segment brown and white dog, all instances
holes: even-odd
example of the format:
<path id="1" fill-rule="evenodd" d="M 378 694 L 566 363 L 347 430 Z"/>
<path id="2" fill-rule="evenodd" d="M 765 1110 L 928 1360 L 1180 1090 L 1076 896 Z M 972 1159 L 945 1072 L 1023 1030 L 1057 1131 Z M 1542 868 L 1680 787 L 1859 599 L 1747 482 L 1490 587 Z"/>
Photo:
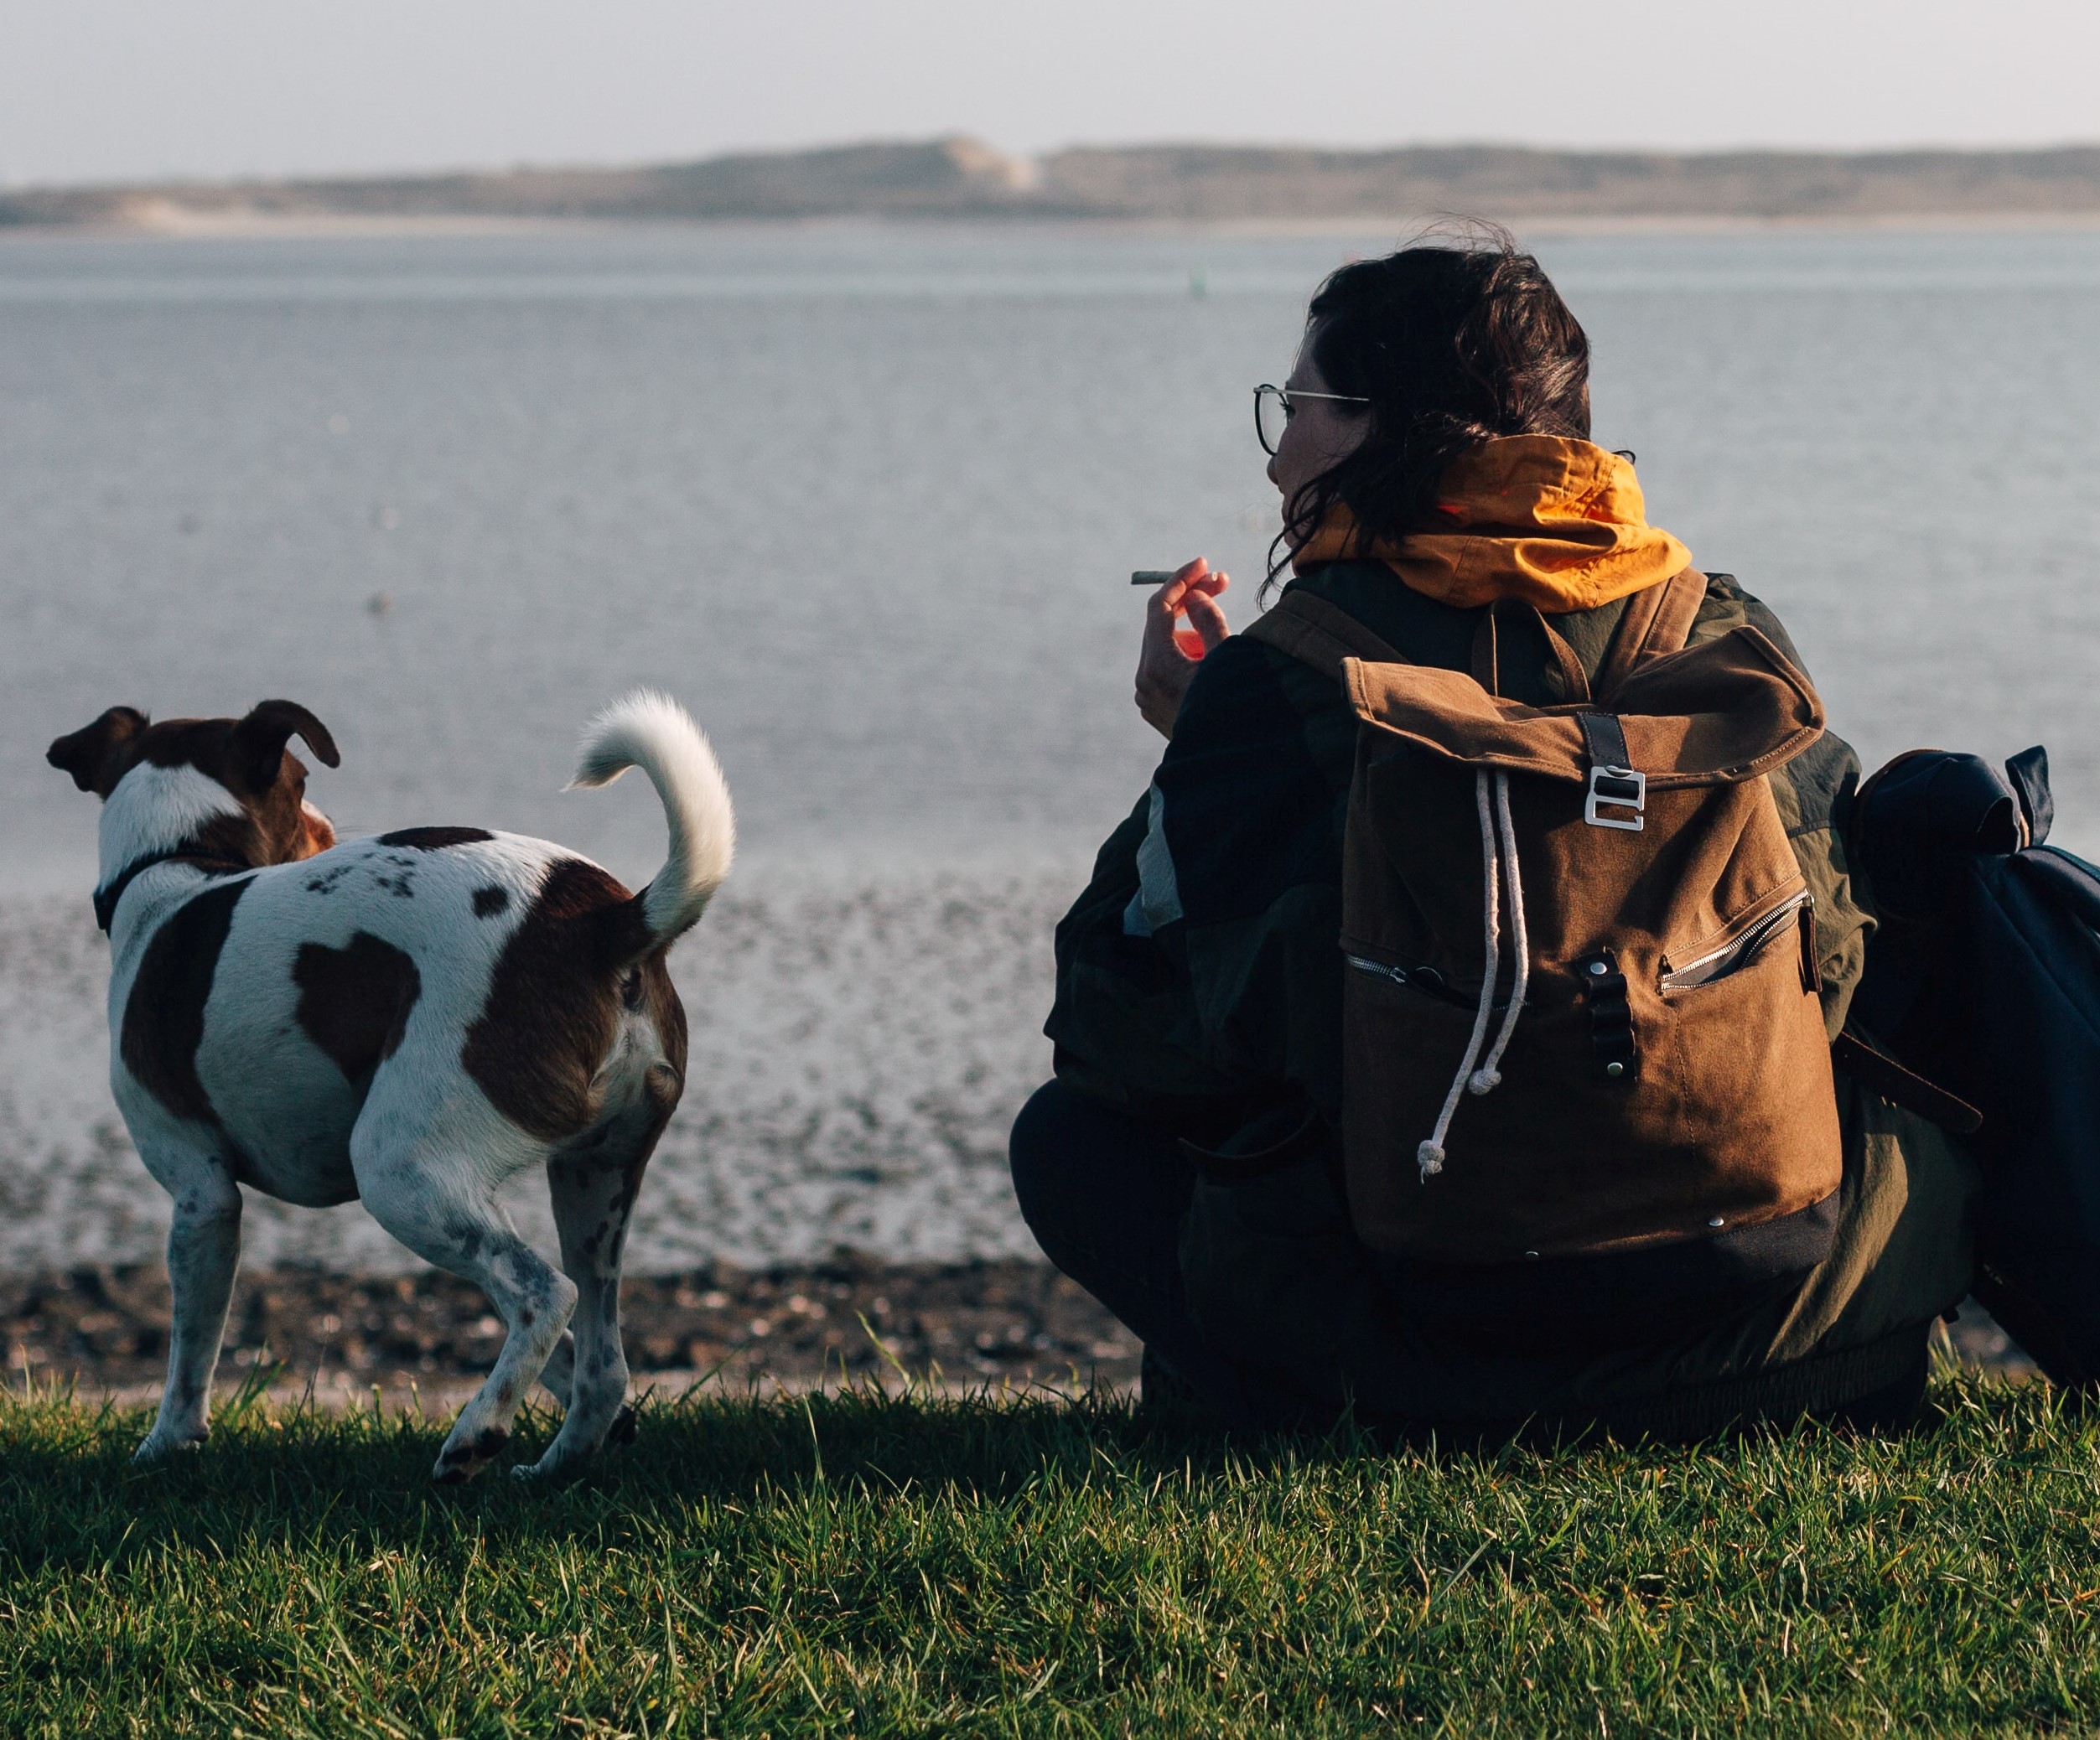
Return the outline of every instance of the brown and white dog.
<path id="1" fill-rule="evenodd" d="M 547 842 L 471 827 L 423 827 L 337 843 L 331 824 L 304 799 L 307 770 L 286 747 L 295 734 L 329 767 L 340 761 L 328 729 L 297 703 L 265 701 L 243 718 L 160 722 L 122 707 L 51 744 L 47 759 L 102 800 L 96 913 L 112 944 L 110 1018 L 113 1092 L 146 1168 L 174 1199 L 169 1255 L 174 1314 L 168 1385 L 140 1461 L 200 1441 L 236 1265 L 243 1184 L 290 1203 L 325 1206 L 359 1198 L 382 1226 L 423 1258 L 485 1288 L 509 1328 L 500 1357 L 442 1447 L 435 1478 L 463 1481 L 500 1452 L 522 1396 L 540 1378 L 568 1410 L 561 1431 L 530 1473 L 565 1470 L 599 1447 L 622 1409 L 627 1383 L 617 1303 L 624 1234 L 646 1163 L 682 1090 L 687 1033 L 664 959 L 728 874 L 734 849 L 732 804 L 714 754 L 686 713 L 663 697 L 638 692 L 608 709 L 585 730 L 576 786 L 599 786 L 639 765 L 662 799 L 671 842 L 666 864 L 638 895 L 590 862 Z M 559 1272 L 521 1240 L 495 1194 L 505 1180 L 535 1163 L 546 1166 L 563 1256 Z"/>

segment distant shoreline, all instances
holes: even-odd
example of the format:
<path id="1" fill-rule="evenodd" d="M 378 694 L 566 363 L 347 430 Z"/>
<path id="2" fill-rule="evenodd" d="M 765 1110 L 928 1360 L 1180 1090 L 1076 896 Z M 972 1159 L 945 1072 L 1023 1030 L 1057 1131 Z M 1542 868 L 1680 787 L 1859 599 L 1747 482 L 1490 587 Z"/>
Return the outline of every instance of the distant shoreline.
<path id="1" fill-rule="evenodd" d="M 786 153 L 732 154 L 687 163 L 223 183 L 186 182 L 0 190 L 0 232 L 244 236 L 502 233 L 577 222 L 1029 221 L 1309 231 L 1413 229 L 1458 214 L 1539 229 L 2004 228 L 2100 225 L 2100 144 L 2020 151 L 1586 153 L 1481 145 L 1350 151 L 1211 145 L 1069 149 L 1037 158 L 1009 158 L 972 139 L 954 137 Z"/>
<path id="2" fill-rule="evenodd" d="M 1307 237 L 1356 238 L 1383 232 L 1401 241 L 1423 229 L 1423 215 L 1376 215 L 1319 220 L 1247 219 L 1200 220 L 1143 218 L 1079 218 L 1019 215 L 985 217 L 842 214 L 802 217 L 642 218 L 578 216 L 520 217 L 200 214 L 179 221 L 0 225 L 0 247 L 77 241 L 401 241 L 573 236 L 617 231 L 792 230 L 802 231 L 936 229 L 1066 230 L 1249 240 Z M 1725 236 L 1764 234 L 2018 234 L 2100 231 L 2100 212 L 2035 210 L 1999 215 L 1975 213 L 1777 217 L 1715 215 L 1632 216 L 1510 214 L 1495 218 L 1522 238 L 1544 236 Z"/>

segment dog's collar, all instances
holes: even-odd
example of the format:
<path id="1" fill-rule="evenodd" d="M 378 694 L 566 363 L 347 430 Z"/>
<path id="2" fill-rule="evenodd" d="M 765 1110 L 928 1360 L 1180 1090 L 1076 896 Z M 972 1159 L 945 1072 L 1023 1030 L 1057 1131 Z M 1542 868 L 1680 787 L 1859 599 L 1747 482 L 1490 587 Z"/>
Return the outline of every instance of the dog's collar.
<path id="1" fill-rule="evenodd" d="M 242 873 L 253 867 L 225 857 L 201 852 L 192 848 L 177 847 L 149 855 L 132 862 L 111 883 L 94 892 L 93 908 L 99 928 L 106 934 L 110 933 L 119 903 L 139 874 L 162 864 L 179 861 L 190 863 L 215 877 Z"/>

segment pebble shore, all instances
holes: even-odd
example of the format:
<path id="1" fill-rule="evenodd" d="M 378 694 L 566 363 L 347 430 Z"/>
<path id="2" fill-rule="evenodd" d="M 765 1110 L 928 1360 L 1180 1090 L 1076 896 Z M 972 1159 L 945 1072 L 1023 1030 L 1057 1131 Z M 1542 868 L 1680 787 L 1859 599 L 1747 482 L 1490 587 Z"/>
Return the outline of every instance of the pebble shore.
<path id="1" fill-rule="evenodd" d="M 680 1274 L 627 1277 L 621 1293 L 625 1345 L 638 1380 L 682 1389 L 703 1378 L 727 1385 L 793 1389 L 860 1379 L 900 1382 L 905 1373 L 950 1387 L 1128 1388 L 1137 1380 L 1139 1344 L 1076 1285 L 1040 1261 L 1008 1259 L 951 1264 L 886 1264 L 851 1252 L 818 1262 L 751 1271 L 718 1262 Z M 269 1361 L 279 1366 L 272 1384 L 336 1397 L 410 1387 L 446 1396 L 467 1390 L 491 1368 L 502 1342 L 502 1327 L 480 1291 L 449 1275 L 345 1276 L 298 1268 L 243 1274 L 237 1287 L 220 1372 L 221 1389 Z M 157 1394 L 167 1358 L 170 1296 L 163 1269 L 141 1263 L 0 1281 L 0 1344 L 11 1383 L 77 1383 L 86 1389 L 147 1398 Z"/>
<path id="2" fill-rule="evenodd" d="M 847 1381 L 927 1380 L 944 1387 L 1131 1388 L 1138 1380 L 1139 1343 L 1076 1284 L 1040 1261 L 1011 1258 L 951 1264 L 888 1262 L 842 1251 L 817 1263 L 747 1270 L 721 1261 L 676 1275 L 628 1276 L 622 1290 L 625 1341 L 638 1384 L 682 1390 L 697 1382 L 791 1390 Z M 490 1369 L 502 1341 L 501 1326 L 477 1289 L 448 1275 L 350 1276 L 285 1267 L 243 1275 L 237 1288 L 220 1373 L 221 1389 L 272 1363 L 274 1389 L 307 1389 L 329 1401 L 411 1390 L 449 1402 L 460 1398 Z M 65 1383 L 143 1401 L 157 1396 L 167 1352 L 169 1289 L 159 1265 L 104 1266 L 0 1281 L 0 1348 L 12 1385 Z M 1965 1301 L 1946 1349 L 1964 1365 L 2015 1377 L 2032 1375 L 2033 1365 L 1978 1306 Z"/>

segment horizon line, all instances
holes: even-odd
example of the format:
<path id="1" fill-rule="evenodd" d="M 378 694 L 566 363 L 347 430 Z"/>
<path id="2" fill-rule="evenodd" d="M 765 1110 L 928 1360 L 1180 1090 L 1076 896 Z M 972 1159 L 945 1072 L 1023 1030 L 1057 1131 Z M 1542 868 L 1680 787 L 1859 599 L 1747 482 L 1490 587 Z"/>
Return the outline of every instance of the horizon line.
<path id="1" fill-rule="evenodd" d="M 1980 158 L 2035 157 L 2100 149 L 2100 135 L 2037 142 L 1989 143 L 1931 142 L 1850 146 L 1746 142 L 1689 147 L 1628 144 L 1560 145 L 1481 137 L 1406 140 L 1383 143 L 1339 143 L 1304 139 L 1164 137 L 1069 142 L 1038 151 L 1009 151 L 964 130 L 952 128 L 929 133 L 865 135 L 791 145 L 744 145 L 692 154 L 583 159 L 526 158 L 412 166 L 206 172 L 173 170 L 51 180 L 0 173 L 0 192 L 10 195 L 174 188 L 231 188 L 339 182 L 437 180 L 462 177 L 635 172 L 743 160 L 794 158 L 874 149 L 967 145 L 1017 167 L 1039 165 L 1066 155 L 1169 151 L 1314 153 L 1335 157 L 1366 157 L 1449 151 L 1494 151 L 1552 158 L 1693 160 L 1746 158 L 1860 160 L 1926 157 Z"/>

